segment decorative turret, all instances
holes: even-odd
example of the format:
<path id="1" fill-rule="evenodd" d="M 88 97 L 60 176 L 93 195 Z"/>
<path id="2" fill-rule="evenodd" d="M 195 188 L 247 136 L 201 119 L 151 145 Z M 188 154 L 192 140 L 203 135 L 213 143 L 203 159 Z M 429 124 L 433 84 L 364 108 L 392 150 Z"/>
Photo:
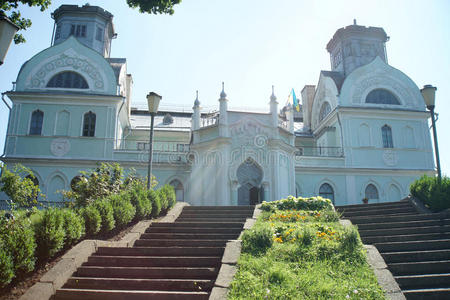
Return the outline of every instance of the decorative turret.
<path id="1" fill-rule="evenodd" d="M 198 89 L 196 92 L 196 98 L 194 102 L 192 120 L 192 129 L 194 130 L 198 130 L 200 127 L 200 102 L 198 98 Z"/>
<path id="2" fill-rule="evenodd" d="M 52 13 L 52 17 L 55 21 L 56 28 L 54 34 L 53 44 L 55 45 L 62 42 L 72 35 L 78 39 L 83 44 L 93 49 L 101 54 L 105 57 L 110 57 L 111 47 L 111 40 L 117 36 L 112 21 L 113 15 L 100 7 L 87 4 L 80 7 L 76 5 L 62 5 Z"/>
<path id="3" fill-rule="evenodd" d="M 226 94 L 224 90 L 224 82 L 222 82 L 222 90 L 220 94 L 219 103 L 220 103 L 219 116 L 219 125 L 220 135 L 223 136 L 228 136 L 228 109 L 227 105 L 228 101 L 226 98 Z"/>
<path id="4" fill-rule="evenodd" d="M 332 71 L 336 71 L 341 72 L 345 77 L 355 69 L 363 65 L 370 63 L 378 55 L 383 61 L 387 62 L 387 58 L 385 44 L 389 39 L 389 38 L 383 28 L 375 27 L 368 27 L 357 25 L 354 19 L 354 24 L 343 28 L 338 29 L 327 45 L 326 48 L 330 54 Z"/>
<path id="5" fill-rule="evenodd" d="M 272 93 L 270 99 L 270 111 L 272 118 L 272 126 L 276 128 L 278 127 L 278 104 L 277 99 L 274 93 L 274 87 L 272 84 Z"/>

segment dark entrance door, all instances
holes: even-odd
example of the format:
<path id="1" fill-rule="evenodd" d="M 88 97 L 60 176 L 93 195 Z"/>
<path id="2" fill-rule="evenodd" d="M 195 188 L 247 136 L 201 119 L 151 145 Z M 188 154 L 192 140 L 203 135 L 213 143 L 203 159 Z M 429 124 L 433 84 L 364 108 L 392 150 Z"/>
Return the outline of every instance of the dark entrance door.
<path id="1" fill-rule="evenodd" d="M 237 171 L 237 177 L 240 184 L 241 185 L 238 190 L 238 205 L 254 205 L 260 203 L 262 199 L 261 194 L 262 187 L 260 188 L 263 175 L 261 167 L 253 160 L 249 158 L 243 163 L 239 167 Z"/>
<path id="2" fill-rule="evenodd" d="M 256 187 L 252 187 L 249 192 L 250 204 L 251 205 L 255 205 L 259 203 L 259 189 Z"/>

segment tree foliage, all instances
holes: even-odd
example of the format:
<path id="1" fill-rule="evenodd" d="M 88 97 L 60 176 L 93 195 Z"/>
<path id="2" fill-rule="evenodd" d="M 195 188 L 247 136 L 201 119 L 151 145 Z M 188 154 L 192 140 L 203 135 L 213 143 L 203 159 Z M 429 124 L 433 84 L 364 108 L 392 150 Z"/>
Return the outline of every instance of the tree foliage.
<path id="1" fill-rule="evenodd" d="M 133 8 L 139 8 L 140 13 L 161 14 L 168 14 L 172 15 L 174 12 L 173 6 L 177 4 L 181 3 L 182 0 L 127 0 L 128 5 Z"/>
<path id="2" fill-rule="evenodd" d="M 31 170 L 27 168 L 20 164 L 16 164 L 12 170 L 12 171 L 8 169 L 6 165 L 1 167 L 0 186 L 0 190 L 6 193 L 10 199 L 13 207 L 17 206 L 22 207 L 29 207 L 37 204 L 37 199 L 40 193 L 39 186 L 34 184 L 33 179 L 34 181 L 35 177 Z"/>
<path id="3" fill-rule="evenodd" d="M 41 11 L 45 11 L 51 4 L 51 0 L 0 0 L 0 14 L 7 17 L 15 24 L 19 27 L 19 30 L 25 30 L 30 27 L 32 24 L 31 20 L 21 16 L 20 10 L 18 9 L 20 4 L 32 7 L 39 7 Z M 173 6 L 180 3 L 183 0 L 127 0 L 127 4 L 132 8 L 139 8 L 140 13 L 161 14 L 168 14 L 172 15 L 174 12 Z M 14 38 L 14 42 L 17 44 L 22 43 L 26 41 L 22 34 L 17 33 Z"/>
<path id="4" fill-rule="evenodd" d="M 31 7 L 40 7 L 41 12 L 42 11 L 46 10 L 51 3 L 51 0 L 2 0 L 0 3 L 0 15 L 6 16 L 15 24 L 19 27 L 19 30 L 25 30 L 30 27 L 32 24 L 31 20 L 26 18 L 22 17 L 20 12 L 18 8 L 20 4 L 27 5 Z M 25 39 L 22 34 L 18 33 L 14 36 L 14 42 L 17 44 L 25 42 Z"/>

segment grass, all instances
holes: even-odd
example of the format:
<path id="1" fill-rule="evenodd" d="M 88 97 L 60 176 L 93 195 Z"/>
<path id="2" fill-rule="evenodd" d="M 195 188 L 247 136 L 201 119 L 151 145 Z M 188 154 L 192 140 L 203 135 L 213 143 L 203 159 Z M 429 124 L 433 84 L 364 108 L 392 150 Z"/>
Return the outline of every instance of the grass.
<path id="1" fill-rule="evenodd" d="M 385 299 L 384 294 L 379 286 L 371 268 L 366 262 L 365 255 L 356 227 L 344 227 L 338 223 L 338 214 L 331 210 L 317 211 L 275 210 L 271 212 L 263 212 L 254 227 L 244 233 L 242 251 L 238 264 L 239 269 L 231 285 L 228 299 L 359 299 Z"/>

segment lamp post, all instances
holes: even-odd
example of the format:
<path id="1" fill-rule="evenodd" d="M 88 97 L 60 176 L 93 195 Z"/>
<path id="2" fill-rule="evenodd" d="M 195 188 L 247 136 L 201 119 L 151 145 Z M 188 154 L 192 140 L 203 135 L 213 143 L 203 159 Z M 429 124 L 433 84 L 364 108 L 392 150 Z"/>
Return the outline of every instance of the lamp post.
<path id="1" fill-rule="evenodd" d="M 151 175 L 152 171 L 153 141 L 154 121 L 154 117 L 158 110 L 159 104 L 162 98 L 161 96 L 153 92 L 151 92 L 147 95 L 148 109 L 149 110 L 151 117 L 150 131 L 149 148 L 149 156 L 148 169 L 147 188 L 150 189 L 151 187 Z"/>
<path id="2" fill-rule="evenodd" d="M 431 86 L 433 85 L 426 85 L 420 90 L 425 101 L 428 110 L 430 111 L 433 131 L 434 143 L 435 152 L 438 178 L 439 184 L 441 181 L 441 172 L 439 155 L 436 126 L 434 110 L 435 106 L 435 93 L 437 89 L 438 88 Z"/>
<path id="3" fill-rule="evenodd" d="M 12 22 L 5 16 L 1 14 L 0 15 L 0 65 L 2 65 L 10 45 L 15 34 L 18 31 L 19 27 Z"/>

